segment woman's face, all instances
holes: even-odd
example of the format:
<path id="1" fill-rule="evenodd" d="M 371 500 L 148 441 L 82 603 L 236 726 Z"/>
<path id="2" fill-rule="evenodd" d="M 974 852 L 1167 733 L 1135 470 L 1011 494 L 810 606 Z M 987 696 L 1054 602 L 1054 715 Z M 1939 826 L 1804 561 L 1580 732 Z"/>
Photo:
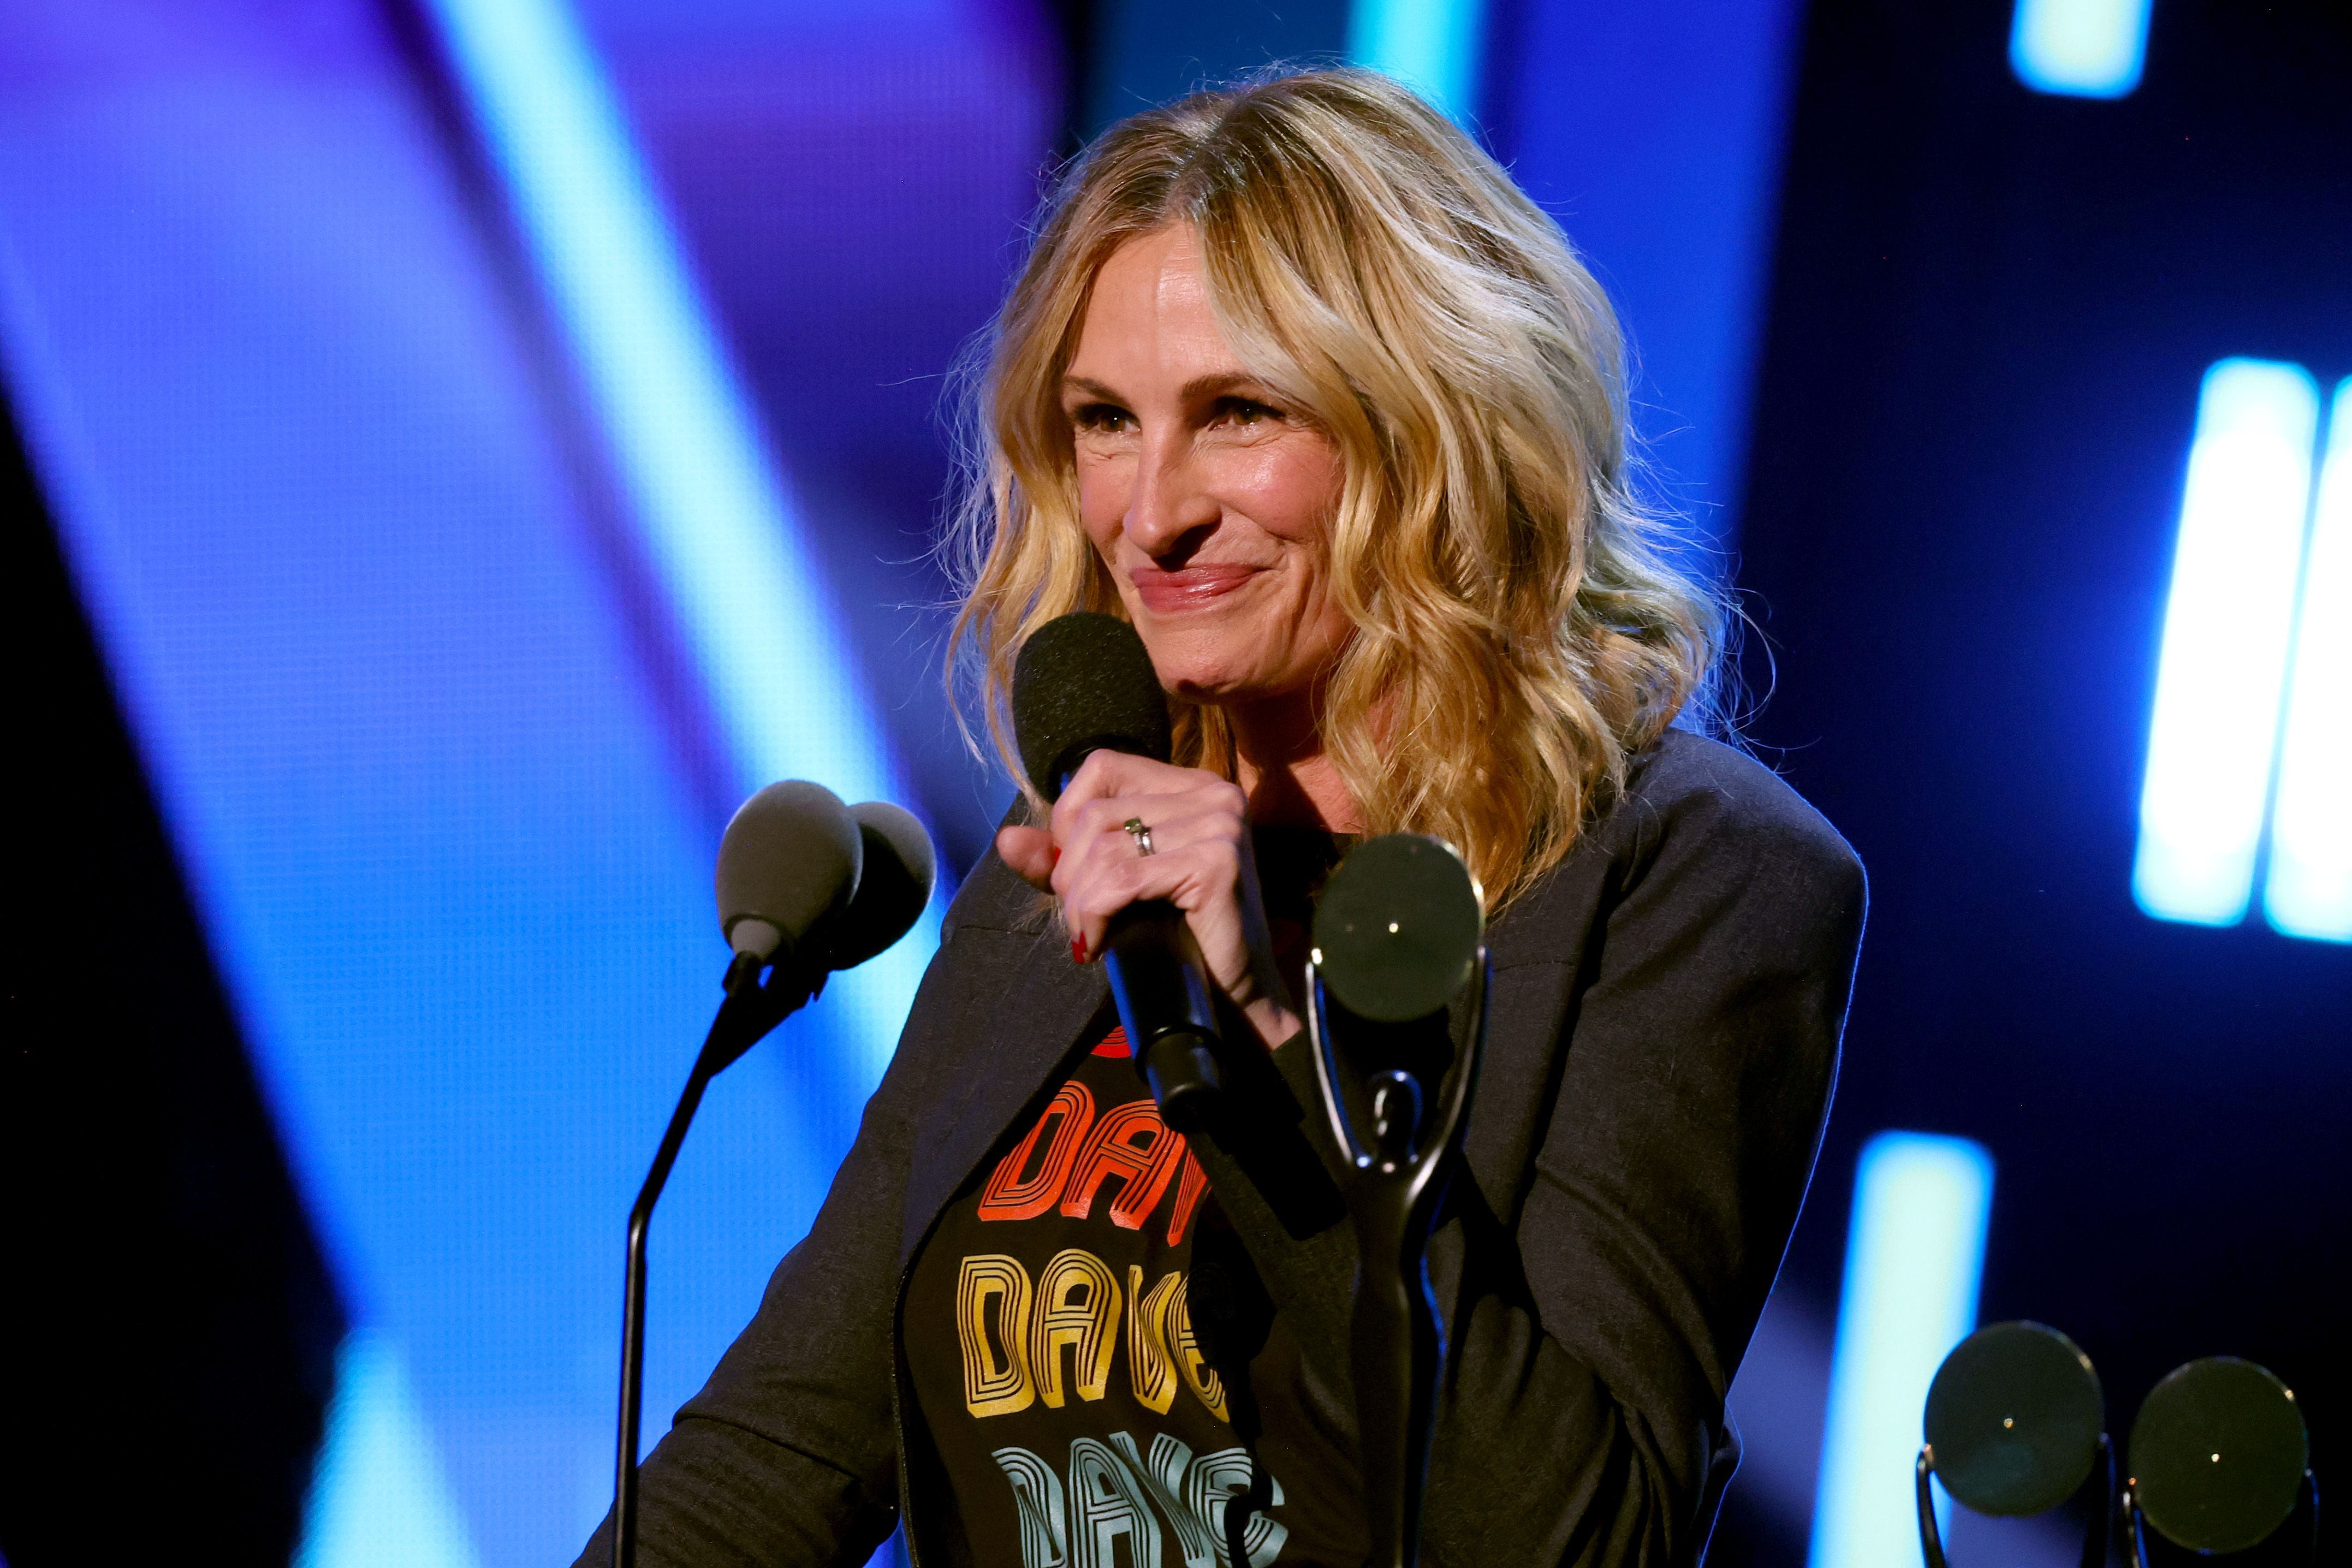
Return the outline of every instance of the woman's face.
<path id="1" fill-rule="evenodd" d="M 1129 241 L 1098 273 L 1061 395 L 1073 427 L 1081 521 L 1108 570 L 1165 685 L 1191 701 L 1244 703 L 1305 691 L 1336 659 L 1349 629 L 1328 598 L 1328 532 L 1342 489 L 1342 465 L 1333 444 L 1243 367 L 1214 321 L 1193 233 L 1181 224 Z"/>

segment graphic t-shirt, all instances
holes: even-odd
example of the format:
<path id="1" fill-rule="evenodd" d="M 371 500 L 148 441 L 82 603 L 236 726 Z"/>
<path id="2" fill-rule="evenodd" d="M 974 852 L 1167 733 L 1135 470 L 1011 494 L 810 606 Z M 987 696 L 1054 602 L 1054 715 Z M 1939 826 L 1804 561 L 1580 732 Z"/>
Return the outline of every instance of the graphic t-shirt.
<path id="1" fill-rule="evenodd" d="M 976 1562 L 983 1568 L 1359 1568 L 1367 1549 L 1353 1458 L 1312 1418 L 1297 1351 L 1180 1133 L 1166 1126 L 1132 1062 L 1125 1032 L 1106 1019 L 1054 1094 L 942 1215 L 919 1254 L 908 1285 L 902 1331 L 912 1392 Z M 1298 927 L 1276 914 L 1277 944 Z"/>

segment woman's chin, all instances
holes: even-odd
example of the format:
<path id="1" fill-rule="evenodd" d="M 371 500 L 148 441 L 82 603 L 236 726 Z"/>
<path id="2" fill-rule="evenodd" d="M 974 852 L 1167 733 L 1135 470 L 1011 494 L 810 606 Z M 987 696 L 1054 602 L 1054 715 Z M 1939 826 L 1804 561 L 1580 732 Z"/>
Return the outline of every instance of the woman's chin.
<path id="1" fill-rule="evenodd" d="M 1217 665 L 1185 665 L 1173 668 L 1159 667 L 1163 686 L 1178 700 L 1199 706 L 1245 706 L 1275 699 L 1305 686 L 1305 681 L 1286 679 L 1284 672 Z"/>

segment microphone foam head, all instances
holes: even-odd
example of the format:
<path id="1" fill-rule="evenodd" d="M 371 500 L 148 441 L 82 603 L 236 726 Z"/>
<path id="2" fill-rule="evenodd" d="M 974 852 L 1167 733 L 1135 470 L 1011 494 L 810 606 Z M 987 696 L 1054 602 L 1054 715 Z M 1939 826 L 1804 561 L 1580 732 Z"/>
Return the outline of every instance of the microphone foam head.
<path id="1" fill-rule="evenodd" d="M 1027 640 L 1016 659 L 1012 695 L 1013 725 L 1023 764 L 1034 787 L 1048 803 L 1057 798 L 1065 777 L 1093 750 L 1107 749 L 1168 762 L 1173 744 L 1167 700 L 1144 644 L 1131 625 L 1112 616 L 1079 611 L 1050 621 Z"/>
<path id="2" fill-rule="evenodd" d="M 1434 837 L 1395 833 L 1369 839 L 1354 847 L 1333 874 L 1318 902 L 1312 930 L 1315 963 L 1328 990 L 1349 1013 L 1378 1023 L 1405 1023 L 1433 1015 L 1451 1003 L 1470 978 L 1484 933 L 1483 910 L 1476 883 L 1453 847 Z"/>
<path id="3" fill-rule="evenodd" d="M 2039 1513 L 2060 1505 L 2074 1493 L 2092 1471 L 2105 1422 L 2104 1393 L 2090 1360 L 2063 1334 L 2039 1323 L 2021 1321 L 1991 1324 L 1969 1335 L 1948 1354 L 1931 1384 L 1924 1412 L 1924 1437 L 1932 1449 L 1935 1473 L 1953 1497 L 1976 1512 L 2008 1518 Z"/>
<path id="4" fill-rule="evenodd" d="M 2185 1363 L 2162 1379 L 2144 1400 L 2131 1430 L 2128 1458 L 2137 1501 L 2147 1521 L 2171 1542 L 2204 1554 L 2247 1551 L 2273 1535 L 2294 1510 L 2309 1460 L 2307 1428 L 2293 1393 L 2276 1376 L 2254 1363 L 2233 1357 L 2210 1357 Z"/>
<path id="5" fill-rule="evenodd" d="M 763 921 L 782 934 L 783 956 L 799 948 L 811 933 L 846 906 L 859 883 L 864 846 L 858 825 L 840 800 L 823 786 L 803 781 L 785 781 L 764 787 L 743 804 L 727 826 L 717 862 L 716 890 L 722 933 L 733 942 L 738 926 L 747 921 Z"/>
<path id="6" fill-rule="evenodd" d="M 856 889 L 837 927 L 827 963 L 835 971 L 855 967 L 891 947 L 909 930 L 929 901 L 937 872 L 934 848 L 921 823 L 907 810 L 887 802 L 866 802 L 849 808 L 863 840 L 863 866 Z"/>

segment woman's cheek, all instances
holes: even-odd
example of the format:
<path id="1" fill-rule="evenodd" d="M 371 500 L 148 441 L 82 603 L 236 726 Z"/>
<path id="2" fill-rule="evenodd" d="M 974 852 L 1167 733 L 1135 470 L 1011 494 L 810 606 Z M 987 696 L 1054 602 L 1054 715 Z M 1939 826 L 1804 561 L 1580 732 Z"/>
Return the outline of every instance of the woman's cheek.
<path id="1" fill-rule="evenodd" d="M 1077 499 L 1082 527 L 1098 548 L 1108 550 L 1126 512 L 1126 485 L 1118 466 L 1102 458 L 1090 460 L 1082 457 L 1077 464 Z"/>

